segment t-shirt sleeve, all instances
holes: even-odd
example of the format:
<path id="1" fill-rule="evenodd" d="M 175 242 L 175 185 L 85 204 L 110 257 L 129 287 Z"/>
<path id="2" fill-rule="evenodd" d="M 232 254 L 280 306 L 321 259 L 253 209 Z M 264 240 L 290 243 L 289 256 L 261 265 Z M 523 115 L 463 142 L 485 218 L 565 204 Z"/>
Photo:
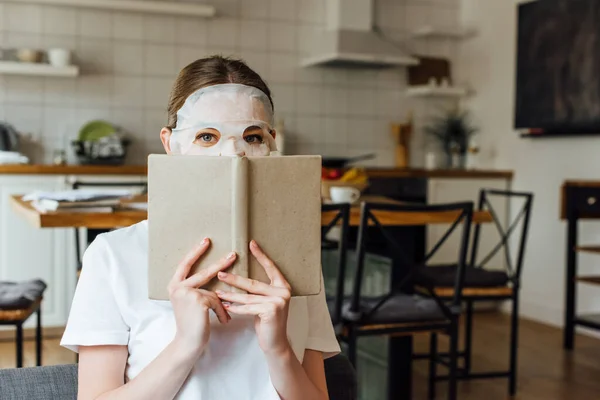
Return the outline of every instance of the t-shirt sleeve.
<path id="1" fill-rule="evenodd" d="M 308 308 L 309 330 L 307 344 L 306 348 L 322 352 L 324 360 L 341 352 L 340 347 L 336 337 L 327 305 L 323 279 L 321 276 L 321 292 L 317 295 L 307 297 Z"/>
<path id="2" fill-rule="evenodd" d="M 129 328 L 124 321 L 116 301 L 112 284 L 115 278 L 111 273 L 111 259 L 108 244 L 103 236 L 99 235 L 88 247 L 83 256 L 81 273 L 75 292 L 65 331 L 61 340 L 61 345 L 73 351 L 78 352 L 80 346 L 107 345 L 127 345 L 129 337 Z"/>

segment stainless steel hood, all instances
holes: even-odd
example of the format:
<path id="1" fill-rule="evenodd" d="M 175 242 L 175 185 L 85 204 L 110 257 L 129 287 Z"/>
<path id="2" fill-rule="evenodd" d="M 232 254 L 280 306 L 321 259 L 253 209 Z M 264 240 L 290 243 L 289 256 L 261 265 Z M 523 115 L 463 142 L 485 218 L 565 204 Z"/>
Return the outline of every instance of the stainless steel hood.
<path id="1" fill-rule="evenodd" d="M 397 46 L 385 40 L 373 31 L 373 0 L 327 0 L 327 27 L 323 34 L 312 46 L 312 51 L 301 63 L 303 67 L 322 66 L 357 68 L 378 68 L 415 65 L 419 63 L 417 59 L 405 53 Z"/>

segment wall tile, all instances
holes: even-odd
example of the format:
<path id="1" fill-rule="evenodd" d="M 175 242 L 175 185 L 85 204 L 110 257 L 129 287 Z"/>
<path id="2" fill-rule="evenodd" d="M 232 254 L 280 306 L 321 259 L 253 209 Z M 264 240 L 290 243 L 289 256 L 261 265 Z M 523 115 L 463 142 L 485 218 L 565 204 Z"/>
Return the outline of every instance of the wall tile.
<path id="1" fill-rule="evenodd" d="M 324 110 L 326 115 L 348 115 L 348 107 L 347 92 L 345 89 L 328 87 L 324 90 L 325 96 Z"/>
<path id="2" fill-rule="evenodd" d="M 269 84 L 270 88 L 272 92 L 273 101 L 275 106 L 275 112 L 276 116 L 281 116 L 285 114 L 294 114 L 296 111 L 296 105 L 295 86 L 286 84 Z"/>
<path id="3" fill-rule="evenodd" d="M 36 104 L 40 105 L 43 100 L 43 94 L 44 84 L 43 78 L 36 77 L 13 76 L 6 80 L 6 98 L 9 99 L 12 104 L 28 104 L 32 105 Z"/>
<path id="4" fill-rule="evenodd" d="M 167 117 L 166 108 L 146 108 L 144 114 L 144 136 L 147 141 L 154 143 L 155 141 L 160 143 L 158 135 L 163 127 L 167 124 Z M 153 136 L 155 132 L 156 140 Z"/>
<path id="5" fill-rule="evenodd" d="M 286 22 L 273 22 L 268 24 L 268 49 L 273 52 L 279 52 L 294 53 L 296 50 L 296 26 Z"/>
<path id="6" fill-rule="evenodd" d="M 28 47 L 39 48 L 42 44 L 42 36 L 38 34 L 16 32 L 14 31 L 10 31 L 5 34 L 5 38 L 4 45 L 9 48 Z"/>
<path id="7" fill-rule="evenodd" d="M 326 2 L 319 0 L 298 0 L 296 13 L 297 17 L 297 21 L 304 23 L 315 24 L 319 24 L 325 22 Z"/>
<path id="8" fill-rule="evenodd" d="M 130 109 L 116 108 L 112 110 L 112 116 L 111 121 L 123 130 L 126 135 L 134 142 L 146 140 L 150 133 L 146 134 L 144 130 L 144 111 L 141 109 Z M 156 132 L 156 138 L 158 138 L 158 132 Z"/>
<path id="9" fill-rule="evenodd" d="M 114 80 L 112 75 L 83 75 L 77 79 L 77 106 L 82 107 L 108 107 L 110 104 Z"/>
<path id="10" fill-rule="evenodd" d="M 42 108 L 38 105 L 16 104 L 12 103 L 5 106 L 5 117 L 7 122 L 14 126 L 15 129 L 24 134 L 31 135 L 35 138 L 40 138 L 42 127 Z"/>
<path id="11" fill-rule="evenodd" d="M 44 34 L 61 35 L 75 35 L 77 32 L 77 23 L 78 21 L 76 9 L 53 7 L 47 7 L 44 9 L 42 21 Z"/>
<path id="12" fill-rule="evenodd" d="M 316 145 L 323 142 L 323 131 L 324 129 L 323 124 L 323 120 L 319 117 L 305 117 L 298 119 L 297 124 L 296 139 L 299 143 Z"/>
<path id="13" fill-rule="evenodd" d="M 199 47 L 204 47 L 207 45 L 208 33 L 208 27 L 209 25 L 207 21 L 199 18 L 178 18 L 176 22 L 176 41 L 178 45 L 187 45 Z"/>
<path id="14" fill-rule="evenodd" d="M 114 61 L 117 56 L 116 52 L 120 47 L 120 45 L 114 46 L 110 40 L 106 39 L 80 38 L 77 44 L 76 51 L 74 55 L 75 61 L 81 68 L 83 74 L 108 74 L 116 71 Z"/>
<path id="15" fill-rule="evenodd" d="M 147 77 L 144 81 L 144 105 L 147 107 L 152 107 L 166 109 L 170 92 L 173 85 L 174 79 L 169 78 Z"/>
<path id="16" fill-rule="evenodd" d="M 46 106 L 55 106 L 70 107 L 77 104 L 77 80 L 65 79 L 44 78 L 44 84 L 43 101 Z"/>
<path id="17" fill-rule="evenodd" d="M 43 109 L 43 117 L 42 136 L 47 137 L 67 138 L 71 139 L 78 133 L 75 131 L 71 131 L 70 126 L 73 120 L 73 109 L 70 107 L 60 107 L 47 105 Z M 59 149 L 64 148 L 64 143 L 59 143 L 57 147 Z"/>
<path id="18" fill-rule="evenodd" d="M 179 46 L 176 50 L 176 69 L 179 71 L 190 63 L 206 56 L 207 54 L 206 50 L 202 49 L 198 47 L 190 46 Z"/>
<path id="19" fill-rule="evenodd" d="M 269 15 L 269 0 L 242 0 L 240 4 L 240 11 L 242 19 L 260 19 L 264 20 L 268 19 Z"/>
<path id="20" fill-rule="evenodd" d="M 322 133 L 322 141 L 328 144 L 346 144 L 348 140 L 348 119 L 341 117 L 326 117 L 325 120 L 324 129 Z"/>
<path id="21" fill-rule="evenodd" d="M 42 48 L 46 49 L 55 48 L 61 48 L 68 49 L 74 52 L 77 47 L 77 36 L 71 35 L 49 35 L 43 35 L 42 40 Z M 74 53 L 71 55 L 74 56 Z"/>
<path id="22" fill-rule="evenodd" d="M 112 12 L 93 10 L 81 10 L 79 13 L 79 23 L 78 23 L 80 35 L 85 37 L 106 38 L 110 38 L 112 30 Z"/>
<path id="23" fill-rule="evenodd" d="M 298 113 L 307 115 L 314 114 L 318 115 L 323 113 L 322 105 L 323 95 L 323 91 L 320 87 L 316 86 L 301 86 L 296 88 L 296 102 Z"/>
<path id="24" fill-rule="evenodd" d="M 143 37 L 146 42 L 155 43 L 171 44 L 175 42 L 175 17 L 169 16 L 145 15 L 143 18 Z"/>
<path id="25" fill-rule="evenodd" d="M 146 75 L 157 76 L 174 76 L 177 62 L 176 57 L 176 49 L 170 45 L 160 45 L 148 44 L 144 46 L 144 71 Z"/>
<path id="26" fill-rule="evenodd" d="M 240 10 L 241 6 L 240 5 L 241 1 L 247 1 L 245 0 L 207 0 L 206 3 L 212 5 L 214 5 L 217 9 L 218 14 L 223 17 L 230 18 L 238 18 L 240 15 Z"/>
<path id="27" fill-rule="evenodd" d="M 295 79 L 296 61 L 295 55 L 291 54 L 287 54 L 271 53 L 268 59 L 268 68 L 266 76 L 269 82 L 276 83 L 287 83 L 289 84 L 294 83 Z"/>
<path id="28" fill-rule="evenodd" d="M 137 109 L 142 109 L 144 104 L 144 78 L 131 76 L 130 77 L 116 76 L 114 79 L 114 88 L 112 92 L 111 105 L 116 108 Z"/>
<path id="29" fill-rule="evenodd" d="M 236 52 L 236 57 L 243 59 L 251 69 L 258 73 L 261 77 L 265 77 L 268 70 L 268 54 L 264 52 L 256 50 L 249 50 L 247 49 Z"/>
<path id="30" fill-rule="evenodd" d="M 143 73 L 144 66 L 143 65 L 144 60 L 143 53 L 143 47 L 141 43 L 129 42 L 128 43 L 122 42 L 114 45 L 113 64 L 113 69 L 116 74 L 133 74 L 138 75 Z"/>
<path id="31" fill-rule="evenodd" d="M 10 3 L 5 5 L 4 10 L 5 11 L 4 18 L 6 29 L 11 32 L 32 33 L 42 33 L 42 7 L 36 5 L 16 4 Z"/>
<path id="32" fill-rule="evenodd" d="M 208 25 L 208 41 L 211 47 L 233 48 L 237 46 L 238 40 L 238 34 L 239 26 L 236 22 L 236 20 L 223 18 L 219 19 L 211 20 Z"/>
<path id="33" fill-rule="evenodd" d="M 275 20 L 279 20 L 294 21 L 296 17 L 296 0 L 271 0 L 270 5 L 270 17 Z"/>
<path id="34" fill-rule="evenodd" d="M 112 26 L 112 37 L 116 39 L 135 40 L 142 40 L 144 36 L 143 27 L 143 16 L 130 13 L 115 13 Z"/>
<path id="35" fill-rule="evenodd" d="M 73 131 L 75 135 L 78 130 L 85 124 L 91 121 L 96 120 L 102 120 L 111 121 L 112 117 L 112 110 L 108 107 L 82 107 L 78 108 L 73 108 L 73 121 L 72 126 L 74 127 Z"/>
<path id="36" fill-rule="evenodd" d="M 245 49 L 266 50 L 268 43 L 267 35 L 268 27 L 267 23 L 260 21 L 241 21 L 239 33 L 240 34 L 239 43 L 240 49 L 245 50 Z"/>

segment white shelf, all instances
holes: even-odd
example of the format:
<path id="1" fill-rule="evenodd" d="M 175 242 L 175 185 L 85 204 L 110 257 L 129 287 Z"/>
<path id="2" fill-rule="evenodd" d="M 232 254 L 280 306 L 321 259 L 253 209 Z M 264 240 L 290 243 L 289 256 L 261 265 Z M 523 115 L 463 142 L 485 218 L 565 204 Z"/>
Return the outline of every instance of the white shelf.
<path id="1" fill-rule="evenodd" d="M 216 16 L 216 11 L 215 7 L 208 5 L 195 3 L 151 0 L 146 1 L 138 0 L 0 0 L 0 3 L 15 3 L 73 7 L 99 9 L 134 12 L 160 14 L 180 15 L 210 18 Z"/>
<path id="2" fill-rule="evenodd" d="M 412 32 L 412 36 L 416 38 L 440 38 L 453 39 L 457 40 L 464 39 L 471 37 L 475 35 L 475 31 L 471 29 L 465 29 L 459 28 L 451 29 L 438 27 L 428 26 L 424 26 L 417 29 Z"/>
<path id="3" fill-rule="evenodd" d="M 424 85 L 422 86 L 413 86 L 408 88 L 406 94 L 411 97 L 454 97 L 458 98 L 467 96 L 468 92 L 467 88 L 455 87 L 450 87 L 432 86 Z"/>
<path id="4" fill-rule="evenodd" d="M 77 66 L 57 67 L 48 64 L 38 63 L 30 63 L 7 61 L 0 61 L 0 74 L 22 75 L 56 77 L 75 77 L 79 75 L 79 69 Z"/>

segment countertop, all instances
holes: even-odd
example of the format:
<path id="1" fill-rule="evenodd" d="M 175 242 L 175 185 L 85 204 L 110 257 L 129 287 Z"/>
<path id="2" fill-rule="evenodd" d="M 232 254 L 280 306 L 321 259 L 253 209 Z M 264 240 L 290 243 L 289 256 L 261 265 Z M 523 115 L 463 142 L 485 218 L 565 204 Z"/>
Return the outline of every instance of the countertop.
<path id="1" fill-rule="evenodd" d="M 143 165 L 107 166 L 75 165 L 55 166 L 57 165 L 0 165 L 0 174 L 15 175 L 21 174 L 30 175 L 147 175 L 147 167 Z M 419 178 L 487 178 L 512 179 L 513 175 L 513 171 L 495 170 L 431 170 L 408 168 L 366 168 L 367 176 L 374 178 L 408 178 L 412 177 Z"/>

